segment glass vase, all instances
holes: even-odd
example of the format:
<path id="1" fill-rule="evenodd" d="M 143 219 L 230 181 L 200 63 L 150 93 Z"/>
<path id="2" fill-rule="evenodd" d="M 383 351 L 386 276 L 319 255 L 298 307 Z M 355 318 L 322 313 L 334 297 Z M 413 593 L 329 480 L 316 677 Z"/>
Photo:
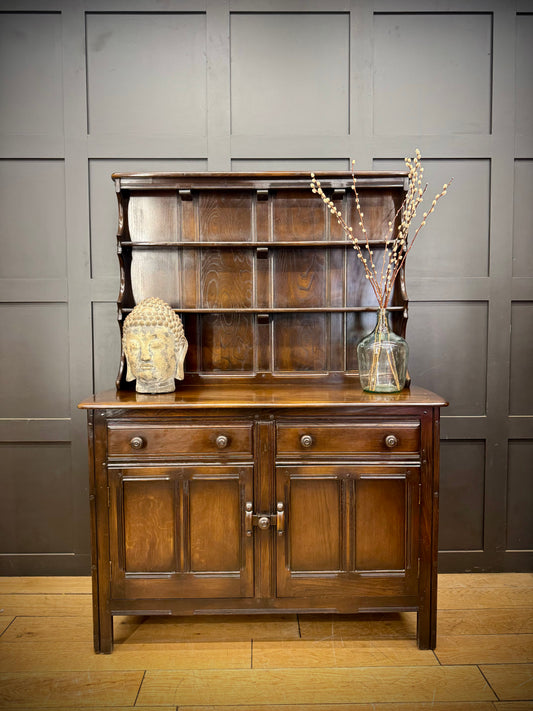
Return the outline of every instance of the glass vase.
<path id="1" fill-rule="evenodd" d="M 363 390 L 374 392 L 398 392 L 404 388 L 406 379 L 408 356 L 408 343 L 391 329 L 387 309 L 380 309 L 377 314 L 377 322 L 373 331 L 361 339 L 357 346 L 357 353 L 361 386 Z"/>

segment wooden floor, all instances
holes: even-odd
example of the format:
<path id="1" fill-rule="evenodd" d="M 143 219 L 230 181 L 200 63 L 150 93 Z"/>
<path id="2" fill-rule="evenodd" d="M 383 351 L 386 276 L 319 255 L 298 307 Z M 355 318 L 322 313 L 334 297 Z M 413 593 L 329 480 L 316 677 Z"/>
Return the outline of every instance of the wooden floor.
<path id="1" fill-rule="evenodd" d="M 281 617 L 123 618 L 115 619 L 116 643 L 113 655 L 96 655 L 92 650 L 90 579 L 86 578 L 0 578 L 0 709 L 90 709 L 94 710 L 139 708 L 145 711 L 266 711 L 274 708 L 283 711 L 521 711 L 533 709 L 533 575 L 523 574 L 439 575 L 438 645 L 435 652 L 417 650 L 415 640 L 415 614 L 366 615 L 358 616 L 285 615 Z"/>

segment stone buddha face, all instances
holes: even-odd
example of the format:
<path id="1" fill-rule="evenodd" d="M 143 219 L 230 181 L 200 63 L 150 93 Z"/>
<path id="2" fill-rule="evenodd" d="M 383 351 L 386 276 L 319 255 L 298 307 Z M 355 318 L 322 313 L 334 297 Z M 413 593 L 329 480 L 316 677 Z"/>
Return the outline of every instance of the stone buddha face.
<path id="1" fill-rule="evenodd" d="M 123 333 L 123 347 L 127 363 L 126 381 L 136 380 L 136 391 L 140 393 L 159 393 L 175 391 L 175 379 L 184 379 L 184 361 L 188 346 L 180 319 L 164 301 L 155 297 L 151 297 L 139 303 L 125 319 Z"/>

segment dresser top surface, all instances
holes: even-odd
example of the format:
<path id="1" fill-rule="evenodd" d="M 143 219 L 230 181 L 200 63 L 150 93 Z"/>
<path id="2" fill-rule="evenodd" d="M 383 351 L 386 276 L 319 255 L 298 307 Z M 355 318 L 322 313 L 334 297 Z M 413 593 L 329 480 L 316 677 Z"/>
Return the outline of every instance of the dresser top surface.
<path id="1" fill-rule="evenodd" d="M 266 171 L 262 172 L 154 172 L 147 173 L 137 172 L 112 173 L 112 179 L 119 182 L 120 188 L 143 188 L 147 187 L 178 188 L 185 184 L 190 184 L 198 188 L 206 188 L 215 187 L 222 190 L 235 187 L 250 188 L 266 185 L 273 187 L 294 187 L 300 184 L 309 187 L 311 173 L 307 171 Z M 408 175 L 407 171 L 359 171 L 355 174 L 360 186 L 379 187 L 394 187 L 403 186 L 404 182 Z M 326 181 L 325 186 L 330 181 L 344 181 L 350 185 L 352 180 L 352 173 L 348 171 L 316 171 L 316 177 Z"/>
<path id="2" fill-rule="evenodd" d="M 139 394 L 133 391 L 109 390 L 90 397 L 79 404 L 79 409 L 146 409 L 150 408 L 163 409 L 202 408 L 210 407 L 223 408 L 253 408 L 260 407 L 291 408 L 350 407 L 425 406 L 443 407 L 448 404 L 442 397 L 420 387 L 413 386 L 396 393 L 373 393 L 362 391 L 358 378 L 354 377 L 349 383 L 345 382 L 334 383 L 286 382 L 262 384 L 256 382 L 249 384 L 240 382 L 213 384 L 178 385 L 174 392 L 152 395 Z"/>

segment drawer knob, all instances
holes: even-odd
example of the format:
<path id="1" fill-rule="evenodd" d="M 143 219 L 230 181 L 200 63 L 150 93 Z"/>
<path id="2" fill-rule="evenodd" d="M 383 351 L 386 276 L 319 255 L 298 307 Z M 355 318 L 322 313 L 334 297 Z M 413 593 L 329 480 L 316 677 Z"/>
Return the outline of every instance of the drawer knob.
<path id="1" fill-rule="evenodd" d="M 140 436 L 135 436 L 130 440 L 130 444 L 131 448 L 137 450 L 142 449 L 145 445 L 146 444 L 144 439 Z"/>
<path id="2" fill-rule="evenodd" d="M 398 444 L 398 439 L 394 434 L 390 434 L 385 437 L 385 446 L 391 449 L 397 446 Z"/>
<path id="3" fill-rule="evenodd" d="M 227 447 L 229 440 L 227 436 L 225 435 L 220 435 L 215 439 L 216 444 L 219 449 L 223 449 Z"/>
<path id="4" fill-rule="evenodd" d="M 303 448 L 307 448 L 311 447 L 313 443 L 313 439 L 311 435 L 307 434 L 306 435 L 302 435 L 300 438 L 300 443 Z"/>

